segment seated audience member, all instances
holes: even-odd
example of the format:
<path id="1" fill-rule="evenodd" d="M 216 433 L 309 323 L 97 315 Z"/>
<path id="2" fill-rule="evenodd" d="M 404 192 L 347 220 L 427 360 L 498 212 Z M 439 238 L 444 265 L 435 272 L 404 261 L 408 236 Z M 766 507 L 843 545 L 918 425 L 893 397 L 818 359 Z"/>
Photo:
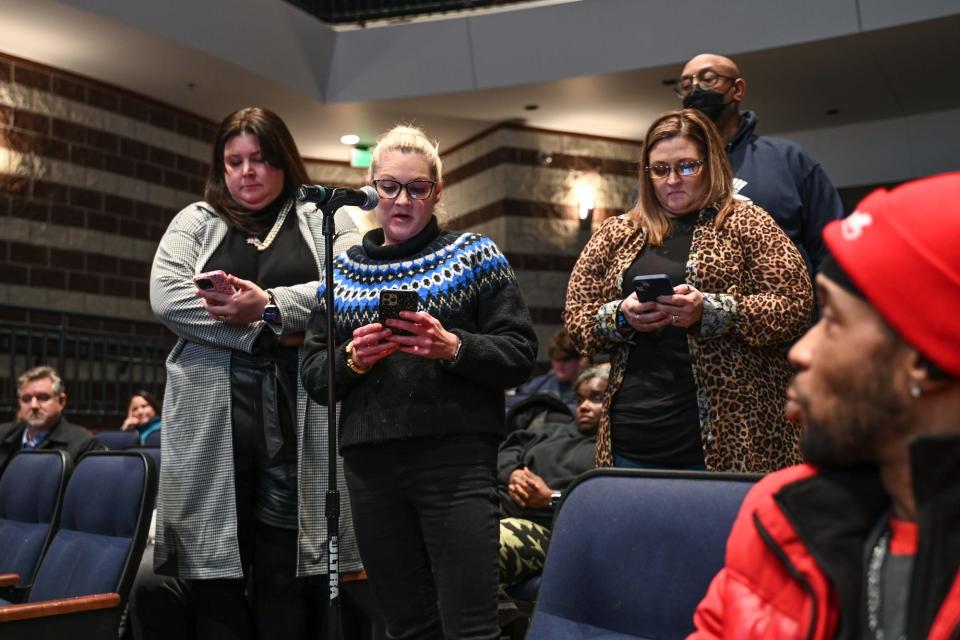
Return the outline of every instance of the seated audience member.
<path id="1" fill-rule="evenodd" d="M 148 437 L 153 433 L 161 430 L 161 402 L 155 395 L 142 389 L 132 395 L 128 408 L 128 415 L 121 427 L 122 431 L 136 430 L 140 445 L 144 446 Z"/>
<path id="2" fill-rule="evenodd" d="M 788 391 L 787 415 L 804 426 L 800 444 L 807 463 L 767 475 L 747 496 L 729 538 L 725 563 L 696 612 L 694 638 L 960 638 L 960 493 L 957 489 L 960 466 L 960 242 L 960 172 L 910 182 L 891 191 L 875 191 L 844 221 L 829 224 L 823 234 L 829 252 L 816 279 L 823 317 L 789 352 L 797 373 Z M 921 308 L 929 300 L 937 311 Z"/>
<path id="3" fill-rule="evenodd" d="M 86 452 L 104 448 L 97 439 L 84 428 L 70 423 L 61 415 L 68 402 L 63 383 L 55 368 L 47 366 L 38 366 L 28 370 L 18 377 L 18 407 L 17 420 L 0 425 L 0 473 L 4 469 L 14 454 L 21 449 L 62 449 L 69 453 L 74 463 Z"/>
<path id="4" fill-rule="evenodd" d="M 574 386 L 578 401 L 576 416 L 561 416 L 562 422 L 544 422 L 539 425 L 513 431 L 501 447 L 498 457 L 498 473 L 501 508 L 505 517 L 500 523 L 500 574 L 502 587 L 516 584 L 542 571 L 553 518 L 552 503 L 580 474 L 594 467 L 596 436 L 604 393 L 609 373 L 609 365 L 602 365 L 585 370 L 579 375 Z"/>
<path id="5" fill-rule="evenodd" d="M 507 404 L 508 408 L 513 406 L 535 394 L 548 394 L 556 396 L 573 409 L 577 403 L 572 383 L 580 371 L 581 357 L 565 329 L 560 329 L 551 335 L 547 348 L 547 352 L 550 359 L 551 369 L 546 373 L 533 378 L 517 388 L 514 394 L 507 397 Z"/>

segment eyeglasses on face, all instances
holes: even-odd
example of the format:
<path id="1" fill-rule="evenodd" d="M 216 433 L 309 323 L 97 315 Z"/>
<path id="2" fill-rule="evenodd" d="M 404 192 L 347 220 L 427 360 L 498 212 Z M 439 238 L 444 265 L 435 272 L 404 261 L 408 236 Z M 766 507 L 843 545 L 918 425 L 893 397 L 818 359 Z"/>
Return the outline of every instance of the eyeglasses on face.
<path id="1" fill-rule="evenodd" d="M 736 76 L 729 76 L 720 74 L 710 68 L 705 68 L 692 75 L 682 76 L 674 89 L 675 94 L 681 99 L 686 97 L 692 90 L 695 85 L 707 90 L 712 89 L 723 79 L 731 80 L 735 80 Z"/>
<path id="2" fill-rule="evenodd" d="M 652 179 L 657 180 L 667 179 L 673 170 L 680 178 L 693 177 L 700 173 L 704 164 L 704 160 L 682 160 L 673 165 L 661 162 L 654 163 L 644 167 L 644 171 L 649 174 Z"/>
<path id="3" fill-rule="evenodd" d="M 379 196 L 386 199 L 394 199 L 400 196 L 401 190 L 406 190 L 407 196 L 412 200 L 423 200 L 429 198 L 433 193 L 436 183 L 435 181 L 419 179 L 408 182 L 404 184 L 391 179 L 379 179 L 372 182 Z"/>
<path id="4" fill-rule="evenodd" d="M 19 402 L 26 405 L 31 403 L 34 398 L 41 404 L 48 402 L 55 397 L 53 394 L 45 393 L 37 393 L 35 394 L 24 394 L 19 396 Z"/>

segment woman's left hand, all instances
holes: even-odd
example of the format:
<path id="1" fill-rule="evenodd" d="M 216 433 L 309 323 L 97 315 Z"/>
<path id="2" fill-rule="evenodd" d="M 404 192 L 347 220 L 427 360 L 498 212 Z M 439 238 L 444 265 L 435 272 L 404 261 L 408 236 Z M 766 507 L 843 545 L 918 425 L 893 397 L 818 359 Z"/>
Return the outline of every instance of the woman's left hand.
<path id="1" fill-rule="evenodd" d="M 225 295 L 210 291 L 198 291 L 197 295 L 202 298 L 204 307 L 210 316 L 226 324 L 239 325 L 249 324 L 261 319 L 265 308 L 269 301 L 269 295 L 255 283 L 231 275 L 227 278 L 236 290 L 232 295 Z"/>
<path id="2" fill-rule="evenodd" d="M 700 321 L 703 309 L 703 294 L 689 284 L 683 283 L 674 288 L 674 296 L 660 296 L 655 303 L 657 310 L 663 312 L 670 320 L 670 325 L 686 328 L 693 326 Z"/>
<path id="3" fill-rule="evenodd" d="M 389 328 L 410 331 L 413 335 L 408 336 L 392 334 L 386 340 L 397 344 L 401 352 L 430 359 L 451 360 L 456 356 L 461 341 L 458 336 L 444 329 L 441 322 L 425 311 L 400 311 L 400 319 L 389 319 L 385 322 Z"/>

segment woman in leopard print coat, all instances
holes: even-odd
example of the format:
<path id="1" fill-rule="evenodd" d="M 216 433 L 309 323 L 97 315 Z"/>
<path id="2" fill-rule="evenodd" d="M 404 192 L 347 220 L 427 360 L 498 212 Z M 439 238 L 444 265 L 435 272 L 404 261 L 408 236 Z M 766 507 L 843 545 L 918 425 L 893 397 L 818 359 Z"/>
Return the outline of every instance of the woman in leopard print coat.
<path id="1" fill-rule="evenodd" d="M 766 211 L 733 195 L 731 169 L 722 143 L 711 121 L 692 109 L 662 115 L 648 130 L 641 164 L 639 204 L 630 212 L 604 221 L 576 263 L 569 283 L 563 321 L 582 353 L 610 352 L 612 368 L 598 432 L 597 466 L 631 466 L 700 469 L 765 473 L 799 461 L 798 426 L 786 421 L 783 410 L 785 391 L 792 373 L 782 346 L 803 332 L 810 320 L 813 306 L 811 282 L 800 254 Z M 631 283 L 633 276 L 672 271 L 675 294 L 640 303 Z"/>

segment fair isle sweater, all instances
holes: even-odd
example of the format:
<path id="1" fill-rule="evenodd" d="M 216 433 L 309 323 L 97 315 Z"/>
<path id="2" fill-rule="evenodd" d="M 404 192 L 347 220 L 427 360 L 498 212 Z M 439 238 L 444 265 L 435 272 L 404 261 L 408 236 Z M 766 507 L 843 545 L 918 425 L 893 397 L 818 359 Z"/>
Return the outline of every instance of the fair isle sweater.
<path id="1" fill-rule="evenodd" d="M 530 316 L 507 260 L 490 239 L 478 234 L 440 230 L 434 217 L 424 230 L 403 244 L 383 246 L 383 230 L 375 229 L 364 236 L 362 245 L 354 246 L 334 260 L 335 382 L 337 399 L 341 401 L 340 424 L 340 448 L 415 438 L 470 433 L 486 433 L 502 436 L 504 429 L 504 391 L 528 379 L 537 354 L 537 341 Z M 354 329 L 378 321 L 379 292 L 384 289 L 416 290 L 420 309 L 428 312 L 461 339 L 461 348 L 455 361 L 432 360 L 397 352 L 377 362 L 366 375 L 356 373 L 347 367 L 345 347 Z M 303 377 L 308 394 L 318 403 L 327 404 L 327 371 L 325 282 L 318 287 L 318 303 L 307 328 Z"/>

